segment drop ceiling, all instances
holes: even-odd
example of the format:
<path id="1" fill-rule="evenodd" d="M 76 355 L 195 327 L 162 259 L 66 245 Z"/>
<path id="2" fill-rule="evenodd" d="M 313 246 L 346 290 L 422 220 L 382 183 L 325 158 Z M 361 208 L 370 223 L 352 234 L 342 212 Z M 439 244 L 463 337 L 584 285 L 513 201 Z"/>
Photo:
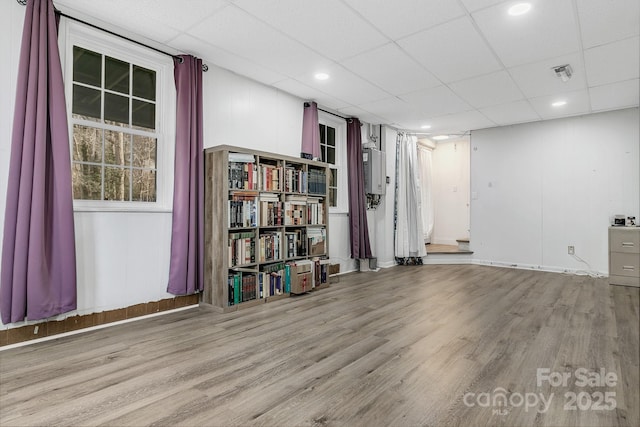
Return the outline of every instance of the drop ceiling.
<path id="1" fill-rule="evenodd" d="M 510 17 L 507 10 L 518 1 L 472 0 L 138 0 L 54 0 L 55 5 L 64 12 L 124 33 L 177 53 L 190 53 L 218 66 L 307 100 L 315 100 L 320 106 L 346 116 L 355 116 L 366 122 L 387 124 L 403 129 L 421 132 L 459 134 L 471 130 L 639 106 L 640 4 L 639 0 L 527 0 L 532 6 L 528 14 Z M 572 78 L 565 83 L 554 74 L 552 66 L 570 64 L 573 70 Z M 320 71 L 330 74 L 329 80 L 317 81 L 313 75 Z M 560 99 L 568 103 L 556 109 L 550 104 Z"/>

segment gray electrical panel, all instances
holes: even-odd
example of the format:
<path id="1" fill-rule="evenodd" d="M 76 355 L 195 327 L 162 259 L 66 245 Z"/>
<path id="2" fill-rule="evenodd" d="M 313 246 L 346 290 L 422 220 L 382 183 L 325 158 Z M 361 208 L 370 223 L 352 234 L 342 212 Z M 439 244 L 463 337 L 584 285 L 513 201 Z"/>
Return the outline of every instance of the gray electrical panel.
<path id="1" fill-rule="evenodd" d="M 364 181 L 365 193 L 369 194 L 380 195 L 385 194 L 386 184 L 386 167 L 385 152 L 372 148 L 363 148 Z"/>

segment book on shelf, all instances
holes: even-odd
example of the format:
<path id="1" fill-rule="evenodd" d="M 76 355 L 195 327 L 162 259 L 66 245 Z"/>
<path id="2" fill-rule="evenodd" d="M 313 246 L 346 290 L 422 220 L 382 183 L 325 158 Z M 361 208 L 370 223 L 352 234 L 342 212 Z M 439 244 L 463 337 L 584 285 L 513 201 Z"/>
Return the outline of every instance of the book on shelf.
<path id="1" fill-rule="evenodd" d="M 229 189 L 236 190 L 257 190 L 257 167 L 253 159 L 251 162 L 231 161 L 230 159 L 228 173 Z M 240 154 L 238 153 L 229 153 L 232 154 Z"/>
<path id="2" fill-rule="evenodd" d="M 258 281 L 256 273 L 248 274 L 243 274 L 241 271 L 228 275 L 228 279 L 227 283 L 228 289 L 228 300 L 227 302 L 228 306 L 237 305 L 241 303 L 257 299 L 258 297 L 258 289 L 257 287 Z"/>
<path id="3" fill-rule="evenodd" d="M 301 169 L 297 169 L 291 166 L 287 166 L 284 171 L 284 192 L 303 193 L 307 193 L 307 172 Z"/>
<path id="4" fill-rule="evenodd" d="M 266 164 L 260 164 L 260 174 L 261 180 L 260 191 L 282 191 L 281 185 L 282 177 L 281 179 L 282 171 L 282 167 Z"/>
<path id="5" fill-rule="evenodd" d="M 281 233 L 278 231 L 263 231 L 259 237 L 259 262 L 263 263 L 281 259 Z"/>
<path id="6" fill-rule="evenodd" d="M 283 225 L 283 207 L 278 195 L 273 193 L 260 193 L 259 200 L 259 206 L 260 226 L 279 226 Z"/>
<path id="7" fill-rule="evenodd" d="M 312 194 L 322 194 L 326 193 L 326 174 L 324 169 L 318 169 L 310 168 L 308 172 L 308 181 L 309 179 L 308 188 L 308 192 Z"/>
<path id="8" fill-rule="evenodd" d="M 307 223 L 311 225 L 320 225 L 324 224 L 324 203 L 322 198 L 316 197 L 307 197 Z"/>
<path id="9" fill-rule="evenodd" d="M 307 198 L 306 196 L 292 195 L 287 195 L 284 204 L 284 221 L 285 225 L 306 225 Z"/>
<path id="10" fill-rule="evenodd" d="M 319 228 L 310 228 L 307 230 L 308 246 L 308 255 L 323 255 L 326 251 L 325 243 L 326 237 L 326 229 L 321 227 Z"/>
<path id="11" fill-rule="evenodd" d="M 255 263 L 255 231 L 249 231 L 245 232 L 237 232 L 229 233 L 228 242 L 228 263 L 229 267 L 233 267 L 243 265 Z"/>
<path id="12" fill-rule="evenodd" d="M 257 193 L 251 192 L 244 193 L 238 192 L 232 192 L 228 205 L 228 227 L 231 228 L 255 227 L 257 224 L 257 205 L 256 201 Z"/>
<path id="13" fill-rule="evenodd" d="M 287 275 L 286 273 L 288 265 L 287 265 L 282 262 L 268 265 L 262 267 L 260 272 L 258 275 L 258 288 L 260 292 L 261 298 L 265 298 L 288 293 L 290 284 L 287 281 Z"/>

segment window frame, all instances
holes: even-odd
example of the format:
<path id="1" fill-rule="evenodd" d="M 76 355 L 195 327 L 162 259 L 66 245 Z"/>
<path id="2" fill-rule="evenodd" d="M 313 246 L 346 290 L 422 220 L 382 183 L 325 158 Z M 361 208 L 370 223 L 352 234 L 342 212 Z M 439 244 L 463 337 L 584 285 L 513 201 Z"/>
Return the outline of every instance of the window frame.
<path id="1" fill-rule="evenodd" d="M 72 117 L 73 87 L 73 46 L 84 48 L 152 70 L 156 72 L 156 202 L 98 200 L 73 200 L 74 211 L 168 212 L 172 210 L 173 183 L 174 175 L 173 165 L 175 149 L 173 142 L 175 138 L 175 113 L 176 95 L 173 83 L 173 61 L 171 57 L 156 52 L 120 38 L 62 17 L 60 24 L 58 40 L 64 79 L 69 133 L 70 154 L 72 157 L 74 124 L 92 125 Z M 136 135 L 141 133 L 132 127 L 123 128 L 128 134 Z M 112 126 L 97 122 L 100 129 L 112 129 Z"/>
<path id="2" fill-rule="evenodd" d="M 329 126 L 335 129 L 335 163 L 334 167 L 337 171 L 338 178 L 337 187 L 337 202 L 335 207 L 329 207 L 329 214 L 344 214 L 348 213 L 348 196 L 346 158 L 346 122 L 345 120 L 323 112 L 318 110 L 318 120 L 321 125 Z"/>

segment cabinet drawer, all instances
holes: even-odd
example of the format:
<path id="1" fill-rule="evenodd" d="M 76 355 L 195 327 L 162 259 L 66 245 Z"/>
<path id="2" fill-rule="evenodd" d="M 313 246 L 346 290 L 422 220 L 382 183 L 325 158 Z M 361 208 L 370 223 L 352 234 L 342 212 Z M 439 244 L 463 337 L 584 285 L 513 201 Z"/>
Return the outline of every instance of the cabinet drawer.
<path id="1" fill-rule="evenodd" d="M 640 254 L 632 253 L 610 253 L 610 275 L 626 276 L 631 277 L 640 277 Z"/>
<path id="2" fill-rule="evenodd" d="M 622 228 L 618 229 L 610 229 L 610 246 L 609 250 L 612 252 L 640 253 L 640 228 Z"/>

